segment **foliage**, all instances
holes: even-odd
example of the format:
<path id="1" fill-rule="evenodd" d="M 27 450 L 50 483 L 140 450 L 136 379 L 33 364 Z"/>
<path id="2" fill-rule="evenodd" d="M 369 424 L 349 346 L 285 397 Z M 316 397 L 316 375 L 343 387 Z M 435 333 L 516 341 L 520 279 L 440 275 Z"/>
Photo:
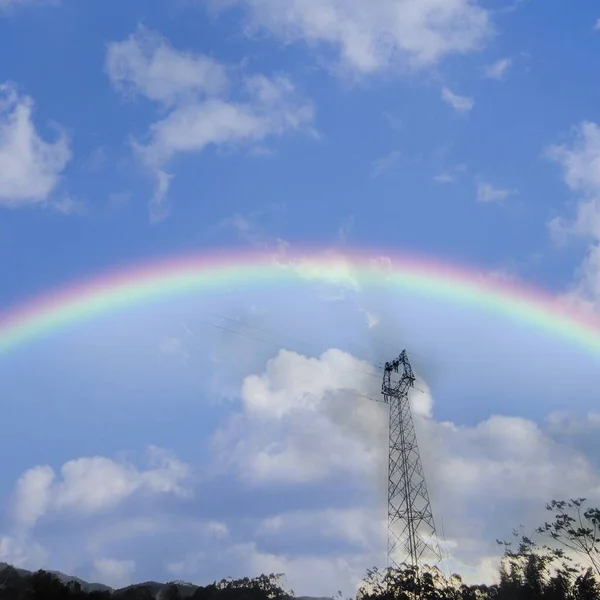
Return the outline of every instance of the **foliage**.
<path id="1" fill-rule="evenodd" d="M 595 572 L 600 577 L 600 508 L 583 508 L 586 501 L 583 497 L 566 501 L 560 501 L 554 500 L 545 507 L 553 516 L 553 520 L 545 524 L 537 530 L 538 533 L 548 535 L 553 541 L 584 558 Z"/>

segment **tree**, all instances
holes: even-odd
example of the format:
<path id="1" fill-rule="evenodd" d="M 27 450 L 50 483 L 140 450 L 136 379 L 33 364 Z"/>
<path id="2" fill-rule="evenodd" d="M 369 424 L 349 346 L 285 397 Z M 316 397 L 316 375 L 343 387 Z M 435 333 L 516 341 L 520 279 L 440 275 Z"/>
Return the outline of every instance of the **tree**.
<path id="1" fill-rule="evenodd" d="M 214 583 L 204 587 L 198 587 L 192 596 L 192 600 L 214 600 L 218 592 L 216 581 Z"/>
<path id="2" fill-rule="evenodd" d="M 19 575 L 18 571 L 13 566 L 7 566 L 0 571 L 0 599 L 10 599 L 22 597 L 25 593 L 26 583 L 25 579 Z"/>
<path id="3" fill-rule="evenodd" d="M 154 600 L 154 597 L 150 588 L 146 585 L 133 585 L 123 590 L 119 591 L 118 596 L 119 600 Z"/>
<path id="4" fill-rule="evenodd" d="M 383 570 L 375 568 L 368 570 L 367 575 L 361 583 L 357 596 L 357 600 L 460 600 L 462 596 L 462 581 L 458 575 L 452 575 L 448 581 L 441 570 L 435 566 L 424 566 L 418 571 L 407 564 L 398 569 L 390 568 Z"/>
<path id="5" fill-rule="evenodd" d="M 566 501 L 558 501 L 554 500 L 545 507 L 553 516 L 553 520 L 545 524 L 537 530 L 538 533 L 547 535 L 553 540 L 562 546 L 584 557 L 590 564 L 597 576 L 600 576 L 600 509 L 594 508 L 583 509 L 586 499 L 580 498 Z"/>
<path id="6" fill-rule="evenodd" d="M 584 573 L 578 576 L 574 585 L 574 596 L 576 600 L 597 600 L 600 596 L 600 587 L 594 576 L 591 568 Z"/>
<path id="7" fill-rule="evenodd" d="M 163 592 L 161 596 L 161 600 L 181 600 L 181 595 L 179 589 L 177 585 L 173 583 L 167 585 Z"/>
<path id="8" fill-rule="evenodd" d="M 54 575 L 43 570 L 39 570 L 31 575 L 29 582 L 29 588 L 31 592 L 31 597 L 36 600 L 60 600 L 68 598 L 69 594 L 69 589 Z"/>

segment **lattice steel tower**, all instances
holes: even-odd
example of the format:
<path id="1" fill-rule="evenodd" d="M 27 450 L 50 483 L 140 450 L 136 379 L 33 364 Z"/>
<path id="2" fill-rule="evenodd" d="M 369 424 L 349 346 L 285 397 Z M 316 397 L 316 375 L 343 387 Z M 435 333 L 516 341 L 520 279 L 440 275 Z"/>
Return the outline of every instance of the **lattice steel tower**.
<path id="1" fill-rule="evenodd" d="M 409 399 L 409 391 L 414 385 L 415 378 L 405 349 L 398 358 L 385 364 L 382 389 L 384 401 L 390 407 L 389 430 L 388 504 L 388 566 L 398 569 L 403 563 L 417 569 L 425 564 L 435 565 L 441 562 L 442 558 L 419 452 Z"/>

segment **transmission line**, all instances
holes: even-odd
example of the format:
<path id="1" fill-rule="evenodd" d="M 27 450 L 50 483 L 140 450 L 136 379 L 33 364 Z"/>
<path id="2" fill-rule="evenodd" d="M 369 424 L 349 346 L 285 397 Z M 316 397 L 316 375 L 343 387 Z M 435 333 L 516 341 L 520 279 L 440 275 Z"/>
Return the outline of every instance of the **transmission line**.
<path id="1" fill-rule="evenodd" d="M 367 372 L 361 369 L 337 367 L 341 371 L 357 372 L 380 379 L 383 371 L 383 380 L 381 391 L 383 398 L 379 399 L 348 389 L 342 391 L 368 400 L 387 404 L 389 408 L 388 484 L 388 567 L 397 568 L 405 564 L 415 569 L 417 576 L 427 560 L 437 564 L 443 562 L 442 551 L 437 534 L 419 451 L 409 398 L 411 388 L 426 393 L 421 389 L 416 387 L 415 382 L 425 383 L 415 377 L 407 353 L 406 349 L 395 360 L 381 364 L 366 363 L 380 373 Z M 299 351 L 292 347 L 264 339 L 205 320 L 197 320 L 202 324 L 283 350 Z M 271 335 L 276 335 L 265 328 L 245 323 L 241 320 L 212 313 L 216 317 L 259 332 Z M 302 351 L 306 357 L 319 359 L 315 354 Z M 399 378 L 394 379 L 392 374 L 399 374 Z M 442 518 L 442 534 L 445 538 Z M 300 340 L 294 339 L 304 345 Z"/>

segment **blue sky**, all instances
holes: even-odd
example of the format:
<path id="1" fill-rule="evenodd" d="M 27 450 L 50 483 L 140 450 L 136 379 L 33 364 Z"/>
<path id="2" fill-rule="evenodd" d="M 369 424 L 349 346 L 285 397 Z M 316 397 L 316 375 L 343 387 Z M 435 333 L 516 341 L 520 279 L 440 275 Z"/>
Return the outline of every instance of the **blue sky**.
<path id="1" fill-rule="evenodd" d="M 282 248 L 387 248 L 467 265 L 487 277 L 536 285 L 588 312 L 600 312 L 600 89 L 592 72 L 600 47 L 600 12 L 591 0 L 570 8 L 558 1 L 397 0 L 274 0 L 79 2 L 72 0 L 0 0 L 0 195 L 0 306 L 10 307 L 52 289 L 118 267 L 177 254 L 231 248 L 280 253 Z M 385 409 L 361 396 L 377 396 L 380 376 L 371 365 L 408 346 L 420 382 L 413 398 L 432 497 L 454 567 L 473 580 L 492 578 L 498 554 L 494 541 L 522 522 L 532 526 L 546 500 L 567 494 L 599 498 L 597 356 L 506 319 L 431 299 L 307 282 L 297 288 L 251 289 L 174 299 L 108 315 L 23 346 L 0 361 L 4 429 L 0 454 L 11 459 L 0 477 L 0 559 L 32 568 L 47 566 L 116 585 L 147 579 L 207 581 L 222 577 L 284 570 L 297 593 L 351 592 L 367 568 L 385 559 Z"/>

